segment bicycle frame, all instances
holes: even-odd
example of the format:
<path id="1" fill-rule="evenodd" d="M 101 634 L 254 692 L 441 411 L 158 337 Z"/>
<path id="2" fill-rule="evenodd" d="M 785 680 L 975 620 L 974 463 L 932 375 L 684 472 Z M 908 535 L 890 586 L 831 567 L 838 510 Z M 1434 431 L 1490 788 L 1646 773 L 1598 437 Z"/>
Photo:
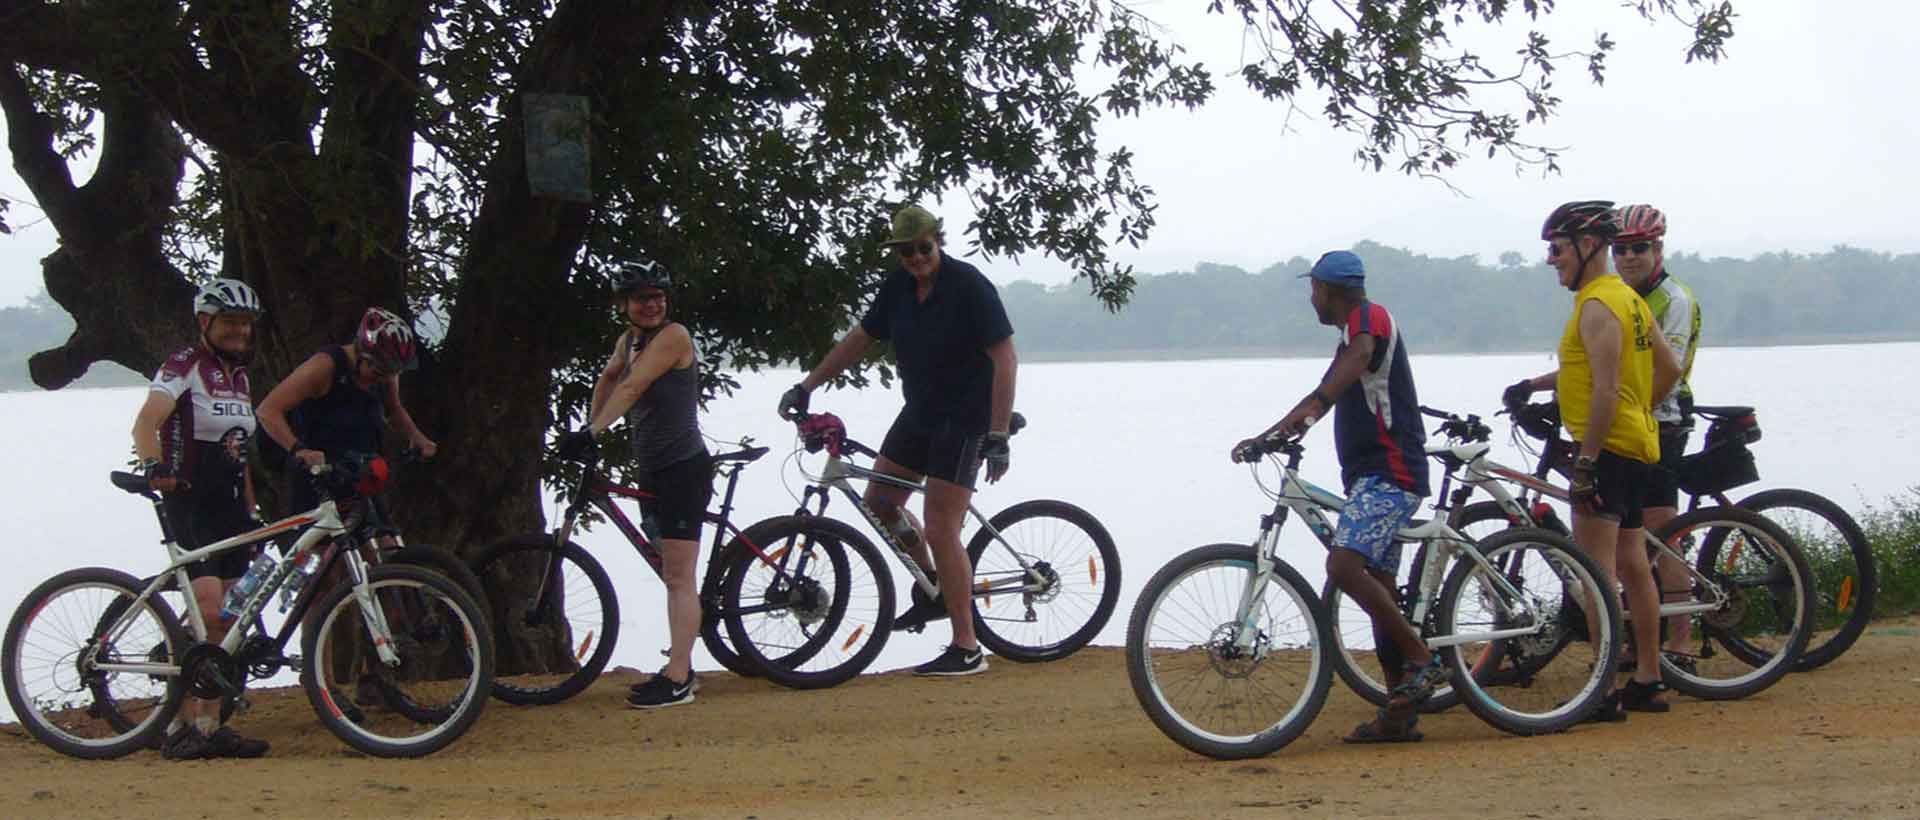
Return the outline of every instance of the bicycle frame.
<path id="1" fill-rule="evenodd" d="M 820 474 L 805 489 L 796 515 L 824 516 L 833 489 L 839 491 L 892 550 L 897 561 L 907 569 L 917 587 L 931 599 L 940 594 L 931 577 L 911 556 L 906 547 L 853 487 L 853 479 L 863 479 L 917 494 L 926 492 L 925 484 L 889 475 L 850 462 L 843 455 L 842 448 L 875 459 L 878 453 L 851 439 L 842 439 L 840 448 L 829 448 L 829 459 Z M 1003 584 L 996 587 L 993 579 L 977 579 L 971 597 L 981 598 L 1013 591 L 1036 592 L 1046 589 L 1046 579 L 1034 570 L 1027 558 L 1012 547 L 984 514 L 970 501 L 967 512 L 994 541 L 1014 557 L 1025 580 L 1015 591 Z M 808 507 L 817 497 L 819 501 L 817 510 Z"/>
<path id="2" fill-rule="evenodd" d="M 1512 522 L 1533 526 L 1539 523 L 1522 498 L 1548 496 L 1570 504 L 1570 497 L 1567 491 L 1548 482 L 1545 477 L 1552 467 L 1551 449 L 1533 474 L 1523 473 L 1493 461 L 1487 456 L 1491 446 L 1483 441 L 1429 447 L 1426 454 L 1441 461 L 1448 469 L 1443 479 L 1435 510 L 1445 512 L 1444 504 L 1458 505 L 1476 489 L 1483 490 L 1493 499 Z M 1729 597 L 1720 586 L 1693 566 L 1669 545 L 1648 531 L 1644 537 L 1647 543 L 1686 569 L 1692 583 L 1703 590 L 1702 603 L 1664 602 L 1659 609 L 1662 616 L 1693 614 L 1718 610 Z M 1457 479 L 1462 486 L 1458 493 L 1448 493 L 1457 472 L 1462 474 Z M 1509 482 L 1520 485 L 1522 494 L 1516 495 L 1507 488 Z"/>
<path id="3" fill-rule="evenodd" d="M 315 576 L 324 574 L 344 555 L 364 620 L 375 638 L 375 648 L 382 662 L 390 666 L 399 664 L 384 613 L 367 586 L 367 565 L 354 549 L 343 549 L 340 538 L 358 522 L 358 513 L 343 522 L 332 498 L 324 499 L 316 508 L 191 551 L 179 548 L 157 496 L 143 492 L 153 502 L 162 523 L 163 541 L 172 559 L 166 568 L 159 572 L 95 642 L 96 648 L 110 645 L 122 637 L 142 605 L 172 578 L 184 597 L 189 625 L 195 642 L 204 642 L 207 632 L 187 566 L 218 554 L 260 543 L 305 526 L 303 533 L 286 550 L 286 558 L 250 596 L 234 619 L 237 628 L 230 629 L 218 646 L 230 656 L 236 655 L 260 613 L 316 546 L 325 542 Z M 179 664 L 137 663 L 91 663 L 91 667 L 104 671 L 169 676 L 181 674 Z M 294 604 L 293 616 L 272 641 L 277 650 L 283 650 L 320 586 L 308 584 Z"/>
<path id="4" fill-rule="evenodd" d="M 1467 556 L 1490 579 L 1502 599 L 1497 602 L 1507 617 L 1519 613 L 1524 627 L 1423 638 L 1429 647 L 1437 648 L 1532 635 L 1548 625 L 1531 601 L 1482 555 L 1472 541 L 1446 524 L 1443 517 L 1400 529 L 1394 539 L 1427 544 L 1431 550 L 1410 609 L 1412 624 L 1424 623 L 1443 579 L 1441 571 L 1455 554 Z M 1298 514 L 1321 544 L 1331 552 L 1335 530 L 1325 514 L 1342 512 L 1346 500 L 1297 476 L 1302 451 L 1297 443 L 1286 445 L 1281 487 L 1272 512 L 1262 516 L 1260 532 L 1255 542 L 1256 566 L 1241 599 L 1234 645 L 1244 652 L 1253 649 L 1257 637 L 1253 617 L 1253 602 L 1261 600 L 1265 585 L 1272 581 L 1274 565 L 1285 562 L 1279 555 L 1279 535 L 1289 513 Z"/>

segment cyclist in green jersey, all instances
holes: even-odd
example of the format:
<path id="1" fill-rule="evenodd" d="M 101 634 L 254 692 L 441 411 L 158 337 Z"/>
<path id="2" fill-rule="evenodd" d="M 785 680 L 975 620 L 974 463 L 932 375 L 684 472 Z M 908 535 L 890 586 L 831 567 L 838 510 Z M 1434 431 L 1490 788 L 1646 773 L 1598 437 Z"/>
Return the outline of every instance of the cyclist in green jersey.
<path id="1" fill-rule="evenodd" d="M 1692 429 L 1691 410 L 1693 399 L 1688 381 L 1700 334 L 1702 312 L 1691 290 L 1669 274 L 1664 265 L 1664 235 L 1668 227 L 1665 215 L 1651 205 L 1640 204 L 1621 207 L 1614 212 L 1621 231 L 1613 240 L 1612 255 L 1618 274 L 1645 299 L 1661 332 L 1682 362 L 1680 381 L 1672 393 L 1654 406 L 1661 454 L 1657 469 L 1651 471 L 1642 518 L 1647 529 L 1656 531 L 1678 514 L 1679 489 L 1677 471 Z M 1662 555 L 1658 564 L 1662 601 L 1685 601 L 1689 597 L 1688 574 L 1673 558 Z M 1685 615 L 1668 618 L 1667 650 L 1677 653 L 1690 642 L 1690 620 Z"/>

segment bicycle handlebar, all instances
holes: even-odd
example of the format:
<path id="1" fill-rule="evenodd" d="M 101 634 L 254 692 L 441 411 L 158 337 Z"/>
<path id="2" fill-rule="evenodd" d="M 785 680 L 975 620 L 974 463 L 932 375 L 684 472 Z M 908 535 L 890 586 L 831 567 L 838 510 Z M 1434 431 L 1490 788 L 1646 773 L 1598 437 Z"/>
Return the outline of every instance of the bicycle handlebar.
<path id="1" fill-rule="evenodd" d="M 1419 408 L 1423 415 L 1443 420 L 1438 428 L 1439 432 L 1455 440 L 1483 443 L 1491 441 L 1492 431 L 1477 414 L 1470 414 L 1464 417 L 1423 405 Z"/>

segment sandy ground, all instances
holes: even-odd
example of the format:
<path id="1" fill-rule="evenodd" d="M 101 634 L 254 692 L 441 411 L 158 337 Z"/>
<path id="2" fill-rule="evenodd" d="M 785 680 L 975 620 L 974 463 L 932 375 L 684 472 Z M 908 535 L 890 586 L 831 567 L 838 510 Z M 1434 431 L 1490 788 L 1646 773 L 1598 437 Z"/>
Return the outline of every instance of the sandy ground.
<path id="1" fill-rule="evenodd" d="M 1850 654 L 1817 673 L 1795 675 L 1748 701 L 1719 704 L 1680 699 L 1672 713 L 1533 739 L 1507 737 L 1460 709 L 1422 720 L 1425 743 L 1382 747 L 1345 747 L 1337 738 L 1369 713 L 1362 700 L 1338 687 L 1309 734 L 1267 759 L 1221 763 L 1187 753 L 1159 734 L 1133 699 L 1117 648 L 1090 648 L 1065 661 L 1032 667 L 997 660 L 986 675 L 958 680 L 919 680 L 901 673 L 867 676 L 832 690 L 801 693 L 722 674 L 708 674 L 696 704 L 650 714 L 623 709 L 624 689 L 639 676 L 623 669 L 562 706 L 517 708 L 493 701 L 476 727 L 454 746 L 422 761 L 393 761 L 360 756 L 322 729 L 297 691 L 262 692 L 241 727 L 274 743 L 273 755 L 262 760 L 171 763 L 148 751 L 107 763 L 68 759 L 38 744 L 15 725 L 0 725 L 0 817 L 632 817 L 719 818 L 850 817 L 1392 817 L 1581 818 L 1920 817 L 1920 619 L 1877 623 Z"/>

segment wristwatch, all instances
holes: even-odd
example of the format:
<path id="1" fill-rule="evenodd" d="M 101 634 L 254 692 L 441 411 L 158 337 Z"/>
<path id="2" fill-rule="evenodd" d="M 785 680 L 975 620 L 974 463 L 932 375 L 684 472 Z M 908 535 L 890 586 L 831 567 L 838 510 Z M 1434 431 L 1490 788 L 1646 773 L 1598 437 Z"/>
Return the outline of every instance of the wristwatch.
<path id="1" fill-rule="evenodd" d="M 1573 469 L 1579 471 L 1592 472 L 1596 469 L 1597 463 L 1596 458 L 1582 455 L 1575 458 L 1573 464 Z"/>

